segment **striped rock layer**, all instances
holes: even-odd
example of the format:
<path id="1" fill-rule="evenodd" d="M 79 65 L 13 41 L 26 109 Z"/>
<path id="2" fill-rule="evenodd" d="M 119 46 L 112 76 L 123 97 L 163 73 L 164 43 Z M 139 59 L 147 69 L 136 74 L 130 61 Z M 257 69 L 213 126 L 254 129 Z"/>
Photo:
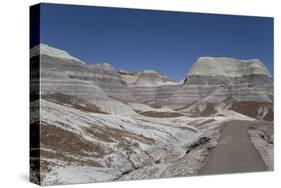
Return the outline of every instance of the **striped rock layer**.
<path id="1" fill-rule="evenodd" d="M 256 112 L 254 116 L 262 115 L 262 118 L 272 113 L 273 109 L 273 80 L 267 68 L 258 60 L 251 60 L 247 61 L 228 58 L 215 58 L 207 57 L 205 58 L 199 58 L 194 64 L 191 70 L 186 77 L 183 86 L 178 89 L 170 98 L 165 101 L 165 105 L 173 109 L 194 113 L 198 113 L 203 111 L 207 108 L 212 108 L 216 112 L 222 109 L 231 109 L 239 112 L 248 111 L 244 109 L 251 107 L 254 109 L 248 109 Z"/>
<path id="2" fill-rule="evenodd" d="M 40 91 L 42 95 L 61 93 L 81 98 L 97 105 L 105 111 L 109 113 L 117 113 L 121 111 L 134 113 L 127 103 L 138 103 L 147 104 L 155 108 L 165 107 L 192 115 L 200 116 L 219 115 L 223 115 L 223 110 L 232 110 L 252 117 L 273 120 L 273 80 L 266 66 L 259 60 L 240 60 L 231 58 L 219 57 L 201 57 L 193 64 L 192 68 L 185 78 L 183 82 L 178 83 L 161 74 L 151 70 L 147 70 L 142 72 L 130 72 L 123 70 L 116 70 L 109 64 L 87 64 L 64 51 L 42 44 L 31 49 L 32 67 L 36 67 L 35 65 L 40 56 Z"/>

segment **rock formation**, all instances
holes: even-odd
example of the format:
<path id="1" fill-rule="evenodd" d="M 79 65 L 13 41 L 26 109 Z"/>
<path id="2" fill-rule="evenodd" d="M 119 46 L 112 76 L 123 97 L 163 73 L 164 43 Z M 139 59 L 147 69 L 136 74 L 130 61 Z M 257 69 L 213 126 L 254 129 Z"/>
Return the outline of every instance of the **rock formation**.
<path id="1" fill-rule="evenodd" d="M 146 70 L 142 72 L 130 72 L 122 70 L 118 72 L 120 73 L 122 78 L 126 81 L 129 88 L 132 93 L 136 98 L 138 103 L 139 102 L 149 104 L 153 106 L 158 106 L 160 107 L 163 100 L 169 98 L 176 90 L 179 86 L 180 85 L 176 82 L 172 80 L 168 79 L 168 77 L 160 74 L 160 73 L 154 71 L 148 70 Z"/>
<path id="2" fill-rule="evenodd" d="M 135 100 L 125 81 L 121 77 L 117 71 L 109 64 L 84 64 L 76 58 L 72 58 L 68 53 L 42 44 L 35 47 L 31 50 L 31 58 L 35 58 L 39 55 L 36 51 L 40 48 L 40 59 L 41 81 L 41 95 L 45 95 L 57 93 L 60 93 L 73 96 L 84 99 L 99 106 L 101 108 L 108 112 L 120 113 L 124 111 L 133 113 L 133 110 L 122 102 L 123 101 L 131 102 Z"/>
<path id="3" fill-rule="evenodd" d="M 255 117 L 272 119 L 273 95 L 273 80 L 267 68 L 258 60 L 239 60 L 231 58 L 217 57 L 201 57 L 193 64 L 192 68 L 185 78 L 184 85 L 177 90 L 172 96 L 165 101 L 165 105 L 171 108 L 176 109 L 200 116 L 200 113 L 206 112 L 206 115 L 215 114 L 226 109 L 230 109 L 257 118 Z M 253 112 L 251 115 L 245 112 L 249 110 Z"/>
<path id="4" fill-rule="evenodd" d="M 245 61 L 228 58 L 199 58 L 184 79 L 178 83 L 159 73 L 151 70 L 139 72 L 129 72 L 125 70 L 117 70 L 109 64 L 87 64 L 64 51 L 46 45 L 41 44 L 31 49 L 31 116 L 30 121 L 31 135 L 40 132 L 40 138 L 37 144 L 31 143 L 31 169 L 39 167 L 41 171 L 31 170 L 31 178 L 39 180 L 42 185 L 77 183 L 169 177 L 197 175 L 208 157 L 208 152 L 217 146 L 221 125 L 232 119 L 252 121 L 259 119 L 273 121 L 273 80 L 267 68 L 258 60 Z M 257 140 L 258 132 L 253 132 L 252 137 Z M 273 165 L 271 160 L 267 160 L 268 165 Z M 262 154 L 269 155 L 273 152 L 269 151 Z M 40 88 L 40 98 L 37 96 Z"/>
<path id="5" fill-rule="evenodd" d="M 125 108 L 133 113 L 126 103 L 140 103 L 147 104 L 155 108 L 166 107 L 195 116 L 223 115 L 226 109 L 238 112 L 251 117 L 272 120 L 273 118 L 273 80 L 268 70 L 262 62 L 256 59 L 250 60 L 240 60 L 231 58 L 219 57 L 201 57 L 193 64 L 192 68 L 180 84 L 159 73 L 151 70 L 146 70 L 142 72 L 129 72 L 125 70 L 116 70 L 109 64 L 87 64 L 64 51 L 42 44 L 31 49 L 31 58 L 38 56 L 40 51 L 41 83 L 41 94 L 61 93 L 81 98 L 96 104 L 102 108 L 105 106 L 111 106 L 108 101 L 113 101 L 118 107 L 114 110 L 109 110 L 116 112 Z M 244 108 L 245 104 L 249 109 Z"/>
<path id="6" fill-rule="evenodd" d="M 116 70 L 109 64 L 87 64 L 64 51 L 42 44 L 35 47 L 31 50 L 31 58 L 38 56 L 40 51 L 41 83 L 41 94 L 61 93 L 85 99 L 98 105 L 102 108 L 105 106 L 111 106 L 108 101 L 113 101 L 118 106 L 115 110 L 110 109 L 116 112 L 125 108 L 134 113 L 125 103 L 140 103 L 147 104 L 155 108 L 166 107 L 186 113 L 195 116 L 223 115 L 226 109 L 235 111 L 251 117 L 272 120 L 273 118 L 273 80 L 268 70 L 262 62 L 256 59 L 250 60 L 240 60 L 231 58 L 219 57 L 201 57 L 193 64 L 192 68 L 180 84 L 159 73 L 151 70 L 146 70 L 142 72 L 129 72 L 125 70 Z M 244 108 L 245 104 L 249 109 Z"/>

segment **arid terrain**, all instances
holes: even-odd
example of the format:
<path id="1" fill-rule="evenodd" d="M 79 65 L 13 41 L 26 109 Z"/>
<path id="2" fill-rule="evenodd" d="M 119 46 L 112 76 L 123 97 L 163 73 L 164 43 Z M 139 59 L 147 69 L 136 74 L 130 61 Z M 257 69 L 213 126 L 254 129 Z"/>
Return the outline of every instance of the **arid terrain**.
<path id="1" fill-rule="evenodd" d="M 182 81 L 177 82 L 153 70 L 145 70 L 141 72 L 131 72 L 113 67 L 109 64 L 88 64 L 74 57 L 62 50 L 54 48 L 43 43 L 31 49 L 31 89 L 31 95 L 37 96 L 36 89 L 40 91 L 38 98 L 34 97 L 31 101 L 31 134 L 40 132 L 39 144 L 31 143 L 31 178 L 43 185 L 97 182 L 187 176 L 228 173 L 266 171 L 273 170 L 274 165 L 273 152 L 274 143 L 273 130 L 273 79 L 264 64 L 259 60 L 240 60 L 222 57 L 200 57 L 193 65 L 191 70 L 183 77 Z"/>

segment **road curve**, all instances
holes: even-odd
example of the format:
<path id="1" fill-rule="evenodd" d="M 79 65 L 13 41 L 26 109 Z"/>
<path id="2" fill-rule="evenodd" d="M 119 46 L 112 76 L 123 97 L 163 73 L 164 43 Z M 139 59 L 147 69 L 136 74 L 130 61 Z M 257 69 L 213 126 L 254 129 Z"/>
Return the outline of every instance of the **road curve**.
<path id="1" fill-rule="evenodd" d="M 226 123 L 222 129 L 220 138 L 217 146 L 210 154 L 207 162 L 205 166 L 200 170 L 200 175 L 215 174 L 235 173 L 248 172 L 266 171 L 267 169 L 260 155 L 250 140 L 248 133 L 249 124 L 250 126 L 254 122 L 234 120 Z"/>

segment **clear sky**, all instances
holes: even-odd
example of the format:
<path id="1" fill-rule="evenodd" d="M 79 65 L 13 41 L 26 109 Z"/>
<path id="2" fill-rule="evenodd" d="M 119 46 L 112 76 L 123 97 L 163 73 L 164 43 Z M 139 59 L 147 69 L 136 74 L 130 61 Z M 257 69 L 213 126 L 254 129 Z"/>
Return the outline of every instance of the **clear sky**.
<path id="1" fill-rule="evenodd" d="M 241 59 L 259 59 L 264 62 L 272 74 L 273 68 L 273 19 L 261 17 L 231 16 L 212 14 L 206 14 L 129 9 L 107 8 L 102 7 L 43 4 L 41 7 L 41 42 L 57 48 L 64 49 L 72 55 L 88 63 L 94 64 L 99 63 L 111 63 L 115 68 L 133 71 L 142 71 L 148 69 L 154 70 L 166 75 L 175 80 L 181 80 L 186 74 L 196 59 L 202 56 L 216 56 L 231 57 Z"/>

